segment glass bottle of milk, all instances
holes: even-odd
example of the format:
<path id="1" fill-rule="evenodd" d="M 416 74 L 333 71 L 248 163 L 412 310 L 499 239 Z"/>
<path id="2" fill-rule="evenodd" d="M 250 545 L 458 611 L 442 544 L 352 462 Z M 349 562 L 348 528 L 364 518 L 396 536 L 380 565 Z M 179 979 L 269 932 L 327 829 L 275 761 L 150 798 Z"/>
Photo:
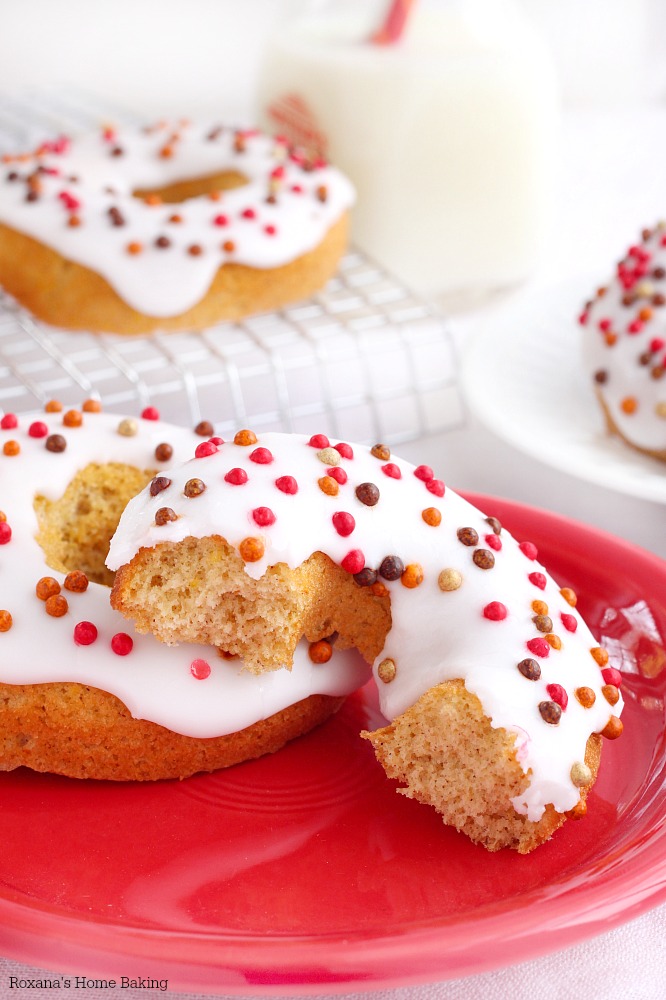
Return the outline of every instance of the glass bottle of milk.
<path id="1" fill-rule="evenodd" d="M 359 198 L 353 214 L 353 242 L 418 292 L 440 296 L 452 293 L 480 294 L 525 279 L 538 260 L 548 224 L 558 132 L 558 97 L 555 75 L 546 46 L 511 0 L 416 0 L 400 37 L 387 45 L 371 40 L 390 2 L 338 2 L 315 5 L 277 31 L 268 46 L 259 86 L 259 103 L 264 126 L 331 160 L 352 178 Z"/>

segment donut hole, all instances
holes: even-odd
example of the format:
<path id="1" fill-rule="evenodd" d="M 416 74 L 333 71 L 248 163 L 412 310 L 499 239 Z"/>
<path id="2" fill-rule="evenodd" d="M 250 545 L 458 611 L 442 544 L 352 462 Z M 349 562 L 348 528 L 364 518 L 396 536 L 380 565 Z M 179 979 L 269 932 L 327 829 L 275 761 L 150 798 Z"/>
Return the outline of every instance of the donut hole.
<path id="1" fill-rule="evenodd" d="M 236 171 L 224 171 L 201 177 L 185 179 L 159 188 L 139 188 L 132 191 L 133 196 L 142 200 L 157 199 L 163 203 L 172 204 L 180 203 L 190 199 L 244 186 L 248 183 L 247 177 Z"/>
<path id="2" fill-rule="evenodd" d="M 42 495 L 37 495 L 33 503 L 38 525 L 36 540 L 43 550 L 47 564 L 51 569 L 64 573 L 76 570 L 82 570 L 90 580 L 111 587 L 115 576 L 105 565 L 111 540 L 126 504 L 153 478 L 154 472 L 119 463 L 112 463 L 101 465 L 92 463 L 76 473 L 59 499 L 51 500 Z"/>

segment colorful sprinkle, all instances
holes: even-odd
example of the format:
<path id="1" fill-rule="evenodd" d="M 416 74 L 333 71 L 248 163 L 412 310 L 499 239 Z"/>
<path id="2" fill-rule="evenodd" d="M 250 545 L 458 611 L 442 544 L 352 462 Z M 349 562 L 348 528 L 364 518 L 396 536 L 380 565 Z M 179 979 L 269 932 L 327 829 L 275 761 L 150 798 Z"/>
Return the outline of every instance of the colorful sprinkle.
<path id="1" fill-rule="evenodd" d="M 291 476 L 282 476 L 275 480 L 276 487 L 282 492 L 289 495 L 295 495 L 298 491 L 298 485 L 296 479 Z"/>
<path id="2" fill-rule="evenodd" d="M 246 484 L 248 481 L 248 476 L 244 469 L 236 467 L 229 470 L 224 477 L 224 481 L 232 485 L 237 486 Z"/>
<path id="3" fill-rule="evenodd" d="M 74 628 L 73 633 L 74 641 L 77 645 L 86 646 L 93 644 L 98 639 L 98 630 L 94 623 L 85 620 L 77 623 Z"/>
<path id="4" fill-rule="evenodd" d="M 190 663 L 190 672 L 195 679 L 200 680 L 205 680 L 211 675 L 211 668 L 209 664 L 205 659 L 197 658 Z"/>
<path id="5" fill-rule="evenodd" d="M 265 506 L 256 507 L 252 512 L 252 517 L 256 524 L 261 527 L 268 527 L 275 523 L 276 519 L 276 516 L 272 510 Z"/>
<path id="6" fill-rule="evenodd" d="M 112 638 L 110 643 L 112 651 L 117 655 L 122 656 L 126 656 L 132 651 L 134 643 L 132 638 L 126 633 L 121 632 L 115 634 Z"/>
<path id="7" fill-rule="evenodd" d="M 355 525 L 355 519 L 351 514 L 344 512 L 337 512 L 332 515 L 332 523 L 337 533 L 343 537 L 347 537 L 354 531 Z"/>
<path id="8" fill-rule="evenodd" d="M 498 601 L 492 601 L 483 608 L 483 616 L 487 619 L 493 621 L 501 621 L 507 618 L 508 610 L 504 604 Z"/>

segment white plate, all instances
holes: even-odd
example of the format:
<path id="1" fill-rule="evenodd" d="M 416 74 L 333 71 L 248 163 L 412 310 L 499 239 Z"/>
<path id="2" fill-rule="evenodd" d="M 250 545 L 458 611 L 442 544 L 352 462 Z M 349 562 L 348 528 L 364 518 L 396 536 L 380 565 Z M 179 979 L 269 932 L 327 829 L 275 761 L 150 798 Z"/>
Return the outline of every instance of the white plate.
<path id="1" fill-rule="evenodd" d="M 462 390 L 470 410 L 495 434 L 520 450 L 551 466 L 580 478 L 643 499 L 666 503 L 666 465 L 634 451 L 608 434 L 588 376 L 582 367 L 578 315 L 595 282 L 578 280 L 567 284 L 526 294 L 488 320 L 469 343 L 464 353 L 461 374 Z"/>

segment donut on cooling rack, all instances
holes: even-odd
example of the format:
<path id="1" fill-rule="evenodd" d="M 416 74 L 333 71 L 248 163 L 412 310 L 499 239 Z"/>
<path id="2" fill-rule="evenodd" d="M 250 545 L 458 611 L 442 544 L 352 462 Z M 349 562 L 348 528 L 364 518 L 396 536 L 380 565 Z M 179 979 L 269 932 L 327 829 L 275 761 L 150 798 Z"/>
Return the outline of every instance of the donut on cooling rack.
<path id="1" fill-rule="evenodd" d="M 325 438 L 242 431 L 230 442 L 213 437 L 197 447 L 195 459 L 158 475 L 127 505 L 111 544 L 107 563 L 116 573 L 110 604 L 134 622 L 136 630 L 170 643 L 197 643 L 242 658 L 247 672 L 264 679 L 283 675 L 305 639 L 324 673 L 328 662 L 354 646 L 372 663 L 387 726 L 366 735 L 388 775 L 402 783 L 405 794 L 434 806 L 449 823 L 493 851 L 507 845 L 525 853 L 546 840 L 570 813 L 581 814 L 599 766 L 601 735 L 613 739 L 622 733 L 620 677 L 575 609 L 576 594 L 557 585 L 538 562 L 534 544 L 516 541 L 493 516 L 487 517 L 445 486 L 426 465 L 414 467 L 379 445 L 371 448 Z"/>
<path id="2" fill-rule="evenodd" d="M 278 307 L 305 297 L 324 285 L 336 268 L 346 244 L 348 212 L 355 196 L 348 180 L 325 161 L 311 160 L 282 140 L 254 131 L 179 122 L 137 130 L 105 128 L 96 134 L 44 143 L 32 155 L 4 156 L 0 179 L 0 285 L 41 320 L 68 329 L 133 334 L 159 330 L 197 329 Z"/>
<path id="3" fill-rule="evenodd" d="M 619 437 L 632 448 L 662 461 L 666 461 L 666 223 L 661 222 L 653 228 L 643 230 L 640 242 L 629 247 L 608 284 L 599 288 L 593 298 L 585 304 L 579 320 L 584 329 L 584 356 L 609 432 Z"/>
<path id="4" fill-rule="evenodd" d="M 298 644 L 292 670 L 275 671 L 268 679 L 240 669 L 239 661 L 222 659 L 209 646 L 189 645 L 168 648 L 150 636 L 139 635 L 108 602 L 113 575 L 104 566 L 108 545 L 126 501 L 146 483 L 162 483 L 168 462 L 189 458 L 213 431 L 205 422 L 192 431 L 162 423 L 151 407 L 138 420 L 101 413 L 97 404 L 89 400 L 82 409 L 66 411 L 52 403 L 43 414 L 0 417 L 0 461 L 3 483 L 0 518 L 0 770 L 22 766 L 82 778 L 137 780 L 181 777 L 226 766 L 270 752 L 331 716 L 350 692 L 367 682 L 371 670 L 355 651 L 333 650 L 325 669 L 311 657 L 308 642 Z"/>

